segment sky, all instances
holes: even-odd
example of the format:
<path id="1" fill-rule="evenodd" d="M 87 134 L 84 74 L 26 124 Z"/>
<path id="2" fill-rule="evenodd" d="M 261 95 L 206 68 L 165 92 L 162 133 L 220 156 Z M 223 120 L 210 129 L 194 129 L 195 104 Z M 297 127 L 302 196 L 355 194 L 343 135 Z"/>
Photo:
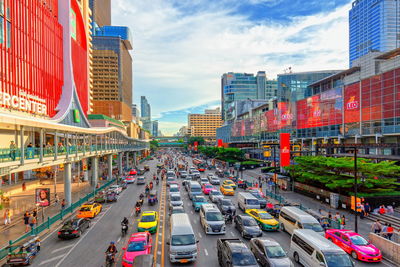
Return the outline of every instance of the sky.
<path id="1" fill-rule="evenodd" d="M 351 7 L 351 1 L 346 0 L 211 0 L 112 0 L 112 25 L 129 26 L 133 37 L 133 90 L 134 102 L 140 106 L 140 96 L 145 94 L 151 106 L 153 119 L 159 119 L 159 127 L 163 134 L 171 135 L 177 132 L 180 127 L 187 124 L 187 114 L 192 113 L 202 113 L 205 109 L 220 106 L 221 91 L 220 80 L 222 74 L 228 72 L 238 72 L 255 73 L 260 70 L 266 70 L 268 78 L 273 79 L 289 67 L 295 72 L 330 69 L 344 69 L 348 67 L 348 11 Z"/>

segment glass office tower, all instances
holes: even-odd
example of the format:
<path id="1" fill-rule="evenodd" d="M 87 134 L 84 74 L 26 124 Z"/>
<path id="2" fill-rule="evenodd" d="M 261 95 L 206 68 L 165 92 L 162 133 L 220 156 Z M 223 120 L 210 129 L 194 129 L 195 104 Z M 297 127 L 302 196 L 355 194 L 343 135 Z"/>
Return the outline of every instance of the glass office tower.
<path id="1" fill-rule="evenodd" d="M 394 0 L 357 0 L 352 3 L 352 7 L 349 13 L 349 56 L 350 66 L 352 66 L 354 60 L 372 51 L 377 51 L 384 52 L 392 50 L 399 47 L 400 42 L 399 33 L 399 23 L 400 1 Z"/>

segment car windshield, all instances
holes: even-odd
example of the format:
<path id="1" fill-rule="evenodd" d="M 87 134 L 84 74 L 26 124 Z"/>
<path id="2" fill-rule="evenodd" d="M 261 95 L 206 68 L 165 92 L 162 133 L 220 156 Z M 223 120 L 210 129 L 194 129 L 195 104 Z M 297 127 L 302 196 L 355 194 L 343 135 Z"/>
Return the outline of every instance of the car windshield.
<path id="1" fill-rule="evenodd" d="M 353 266 L 352 262 L 347 254 L 343 253 L 325 252 L 324 254 L 327 265 L 327 267 L 351 267 Z"/>
<path id="2" fill-rule="evenodd" d="M 193 234 L 189 234 L 187 235 L 173 235 L 171 241 L 171 245 L 176 246 L 191 245 L 195 244 L 195 237 Z"/>
<path id="3" fill-rule="evenodd" d="M 234 189 L 230 186 L 224 186 L 225 189 Z"/>
<path id="4" fill-rule="evenodd" d="M 200 188 L 194 187 L 196 188 L 191 188 L 191 192 L 201 192 L 201 188 Z"/>
<path id="5" fill-rule="evenodd" d="M 85 211 L 89 211 L 92 209 L 89 207 L 81 207 L 80 211 L 85 212 Z"/>
<path id="6" fill-rule="evenodd" d="M 259 213 L 260 218 L 264 220 L 273 219 L 273 217 L 268 213 Z"/>
<path id="7" fill-rule="evenodd" d="M 360 236 L 351 236 L 350 239 L 354 245 L 360 246 L 364 246 L 369 245 L 369 242 L 362 237 Z"/>
<path id="8" fill-rule="evenodd" d="M 170 190 L 170 192 L 179 192 L 179 191 L 178 187 L 171 187 Z"/>
<path id="9" fill-rule="evenodd" d="M 310 229 L 317 232 L 322 232 L 323 230 L 323 229 L 319 223 L 303 223 L 303 229 Z"/>
<path id="10" fill-rule="evenodd" d="M 211 185 L 206 185 L 205 188 L 213 188 L 213 186 Z"/>
<path id="11" fill-rule="evenodd" d="M 142 222 L 151 222 L 155 221 L 155 216 L 153 215 L 144 215 L 146 216 L 142 216 L 141 221 Z"/>
<path id="12" fill-rule="evenodd" d="M 143 251 L 145 248 L 146 242 L 144 241 L 134 241 L 129 243 L 126 251 L 129 252 Z"/>
<path id="13" fill-rule="evenodd" d="M 180 201 L 181 199 L 181 197 L 179 196 L 171 196 L 171 201 Z"/>
<path id="14" fill-rule="evenodd" d="M 257 264 L 256 260 L 252 253 L 246 252 L 243 252 L 239 253 L 233 253 L 232 256 L 232 264 L 236 266 L 242 266 L 253 265 L 257 265 Z"/>
<path id="15" fill-rule="evenodd" d="M 207 212 L 206 215 L 206 220 L 209 221 L 222 221 L 224 220 L 221 213 L 219 212 Z"/>
<path id="16" fill-rule="evenodd" d="M 256 226 L 258 225 L 256 221 L 253 219 L 247 218 L 249 219 L 244 219 L 243 221 L 243 225 L 246 226 Z"/>
<path id="17" fill-rule="evenodd" d="M 258 198 L 262 198 L 262 197 L 259 192 L 251 192 L 254 197 Z"/>
<path id="18" fill-rule="evenodd" d="M 222 199 L 222 205 L 227 206 L 233 205 L 231 204 L 233 203 L 229 200 L 224 199 L 223 201 Z"/>
<path id="19" fill-rule="evenodd" d="M 214 195 L 222 195 L 220 191 L 211 191 L 211 194 Z"/>
<path id="20" fill-rule="evenodd" d="M 286 253 L 285 252 L 282 248 L 283 247 L 277 246 L 266 246 L 265 248 L 268 258 L 279 258 L 286 257 Z"/>

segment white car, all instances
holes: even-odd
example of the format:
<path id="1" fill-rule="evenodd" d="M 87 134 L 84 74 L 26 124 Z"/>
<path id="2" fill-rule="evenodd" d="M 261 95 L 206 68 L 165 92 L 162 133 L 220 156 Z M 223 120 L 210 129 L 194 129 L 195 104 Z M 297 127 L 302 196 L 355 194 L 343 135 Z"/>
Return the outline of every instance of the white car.
<path id="1" fill-rule="evenodd" d="M 209 192 L 209 196 L 210 200 L 214 203 L 217 203 L 218 199 L 223 199 L 224 197 L 224 195 L 218 190 L 212 190 Z"/>
<path id="2" fill-rule="evenodd" d="M 210 184 L 215 185 L 220 185 L 220 179 L 216 177 L 211 177 L 209 180 Z"/>
<path id="3" fill-rule="evenodd" d="M 111 187 L 109 189 L 114 191 L 115 193 L 119 195 L 122 191 L 122 186 L 116 184 L 116 185 L 109 186 Z"/>
<path id="4" fill-rule="evenodd" d="M 209 180 L 206 178 L 204 177 L 200 179 L 200 184 L 201 186 L 206 183 L 209 183 Z"/>

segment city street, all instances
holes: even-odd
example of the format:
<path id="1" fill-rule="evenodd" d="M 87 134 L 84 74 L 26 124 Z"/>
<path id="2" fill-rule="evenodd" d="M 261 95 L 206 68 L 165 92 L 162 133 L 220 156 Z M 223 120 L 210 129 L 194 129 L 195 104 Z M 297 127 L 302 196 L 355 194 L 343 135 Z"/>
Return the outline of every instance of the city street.
<path id="1" fill-rule="evenodd" d="M 116 204 L 105 204 L 101 213 L 93 220 L 90 228 L 80 238 L 71 240 L 58 240 L 57 235 L 57 229 L 42 240 L 42 251 L 34 261 L 33 266 L 46 266 L 50 267 L 69 266 L 103 266 L 105 257 L 104 253 L 110 241 L 115 241 L 119 252 L 116 266 L 120 266 L 123 251 L 122 248 L 127 242 L 127 236 L 123 238 L 121 236 L 120 222 L 124 216 L 128 217 L 130 221 L 129 233 L 136 232 L 137 219 L 134 214 L 134 205 L 137 200 L 139 194 L 144 191 L 144 185 L 131 184 L 126 190 L 122 192 Z M 242 239 L 233 225 L 228 225 L 226 235 L 206 235 L 199 221 L 199 215 L 192 207 L 186 191 L 181 186 L 181 194 L 183 198 L 185 209 L 189 215 L 192 225 L 197 236 L 200 241 L 198 247 L 198 260 L 194 263 L 184 265 L 187 266 L 218 266 L 216 244 L 218 238 L 238 238 Z M 158 232 L 153 235 L 153 245 L 152 252 L 157 260 L 157 266 L 179 266 L 169 262 L 167 241 L 169 236 L 169 220 L 167 205 L 164 198 L 166 196 L 161 196 L 162 187 L 161 182 L 158 189 L 159 197 L 159 204 L 151 207 L 145 202 L 142 211 L 151 210 L 156 210 L 160 212 L 160 219 Z M 290 244 L 290 236 L 286 233 L 280 232 L 264 232 L 263 236 L 273 238 L 280 243 L 287 252 Z M 357 261 L 355 266 L 394 266 L 384 261 L 378 264 L 368 264 Z M 155 169 L 156 161 L 150 161 L 151 171 L 146 173 L 146 179 L 148 183 Z M 243 189 L 237 189 L 235 194 L 232 198 L 235 204 L 237 204 L 237 193 Z M 237 214 L 243 214 L 239 210 Z M 205 176 L 208 172 L 201 175 Z"/>

